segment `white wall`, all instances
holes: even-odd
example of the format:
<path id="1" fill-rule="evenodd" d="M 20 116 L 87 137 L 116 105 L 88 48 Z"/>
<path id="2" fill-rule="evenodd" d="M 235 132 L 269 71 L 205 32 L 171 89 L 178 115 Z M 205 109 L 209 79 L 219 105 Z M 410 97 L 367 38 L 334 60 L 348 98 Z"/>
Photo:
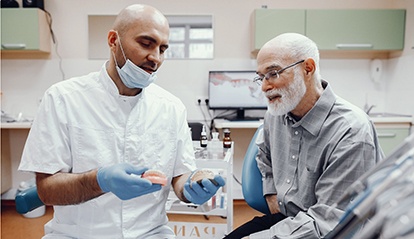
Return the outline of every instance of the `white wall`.
<path id="1" fill-rule="evenodd" d="M 369 78 L 370 59 L 321 59 L 321 70 L 323 77 L 332 84 L 337 94 L 361 107 L 364 105 L 367 96 L 369 103 L 377 105 L 376 110 L 390 111 L 398 113 L 414 114 L 414 98 L 408 91 L 414 88 L 414 83 L 409 77 L 413 75 L 413 67 L 408 67 L 413 61 L 414 49 L 413 25 L 414 5 L 413 1 L 408 0 L 386 1 L 388 0 L 344 1 L 320 0 L 311 2 L 306 0 L 288 1 L 245 1 L 241 5 L 239 0 L 213 0 L 208 2 L 179 0 L 173 2 L 158 0 L 140 2 L 150 4 L 158 8 L 166 14 L 213 14 L 215 37 L 215 58 L 211 60 L 167 60 L 160 70 L 158 83 L 182 99 L 188 108 L 188 120 L 200 120 L 204 117 L 195 103 L 195 99 L 200 96 L 207 96 L 207 71 L 213 69 L 255 69 L 256 65 L 250 54 L 251 37 L 250 30 L 250 20 L 253 9 L 266 5 L 270 8 L 407 8 L 407 21 L 406 47 L 403 53 L 396 54 L 393 59 L 383 61 L 384 73 L 380 84 L 374 84 Z M 137 1 L 88 0 L 61 0 L 57 1 L 45 0 L 45 7 L 53 16 L 53 28 L 58 41 L 57 51 L 62 56 L 62 67 L 66 78 L 85 74 L 91 71 L 99 70 L 103 62 L 98 60 L 88 60 L 88 31 L 87 18 L 88 14 L 117 14 L 120 9 Z M 38 102 L 46 88 L 52 84 L 63 79 L 62 74 L 59 70 L 59 59 L 54 48 L 50 60 L 2 60 L 2 109 L 13 115 L 23 112 L 27 117 L 34 117 L 37 108 Z M 404 98 L 405 105 L 398 104 Z"/>

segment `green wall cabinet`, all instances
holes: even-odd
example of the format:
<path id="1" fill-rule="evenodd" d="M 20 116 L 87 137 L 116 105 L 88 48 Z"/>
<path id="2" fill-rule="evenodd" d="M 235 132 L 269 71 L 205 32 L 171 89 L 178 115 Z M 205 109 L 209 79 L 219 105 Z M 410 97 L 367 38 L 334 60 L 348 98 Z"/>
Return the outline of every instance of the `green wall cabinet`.
<path id="1" fill-rule="evenodd" d="M 405 10 L 390 10 L 306 10 L 306 35 L 317 43 L 320 50 L 403 50 L 404 46 L 405 20 Z"/>
<path id="2" fill-rule="evenodd" d="M 264 46 L 262 45 L 274 37 L 282 33 L 289 32 L 295 32 L 305 34 L 305 10 L 293 10 L 265 9 L 257 9 L 254 11 L 253 20 L 254 24 L 253 28 L 254 34 L 253 45 L 253 49 L 257 50 Z"/>
<path id="3" fill-rule="evenodd" d="M 380 145 L 383 151 L 386 156 L 390 155 L 391 152 L 404 141 L 404 139 L 410 135 L 410 131 L 409 127 L 405 128 L 383 127 L 377 127 L 377 133 Z"/>
<path id="4" fill-rule="evenodd" d="M 253 52 L 257 52 L 265 42 L 282 33 L 287 32 L 295 32 L 303 34 L 315 41 L 320 50 L 337 51 L 345 50 L 370 51 L 382 51 L 386 52 L 403 50 L 404 46 L 405 25 L 406 17 L 406 10 L 402 9 L 364 9 L 350 10 L 322 9 L 306 10 L 294 9 L 290 10 L 280 9 L 256 9 L 253 14 Z"/>
<path id="5" fill-rule="evenodd" d="M 40 9 L 34 8 L 14 8 L 6 9 L 4 8 L 0 10 L 2 15 L 1 28 L 1 46 L 2 54 L 7 53 L 16 54 L 24 52 L 37 53 L 50 53 L 51 45 L 51 36 L 46 13 Z"/>

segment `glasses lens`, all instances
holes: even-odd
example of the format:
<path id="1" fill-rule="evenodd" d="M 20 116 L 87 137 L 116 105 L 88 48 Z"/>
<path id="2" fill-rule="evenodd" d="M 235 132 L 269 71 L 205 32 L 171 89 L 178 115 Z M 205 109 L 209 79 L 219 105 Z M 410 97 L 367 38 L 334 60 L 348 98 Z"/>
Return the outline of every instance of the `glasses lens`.
<path id="1" fill-rule="evenodd" d="M 259 76 L 256 76 L 253 81 L 254 82 L 258 84 L 259 85 L 263 84 L 262 83 L 263 78 Z"/>
<path id="2" fill-rule="evenodd" d="M 275 80 L 279 78 L 279 74 L 277 70 L 273 70 L 269 72 L 268 72 L 265 77 L 267 80 Z"/>

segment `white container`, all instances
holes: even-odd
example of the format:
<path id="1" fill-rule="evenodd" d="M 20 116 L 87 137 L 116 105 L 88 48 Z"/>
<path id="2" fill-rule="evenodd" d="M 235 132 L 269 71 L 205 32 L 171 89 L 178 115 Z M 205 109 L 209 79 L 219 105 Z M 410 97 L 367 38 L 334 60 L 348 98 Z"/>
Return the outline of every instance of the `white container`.
<path id="1" fill-rule="evenodd" d="M 44 215 L 46 210 L 46 206 L 44 205 L 41 206 L 25 214 L 23 214 L 24 217 L 29 218 L 35 218 L 40 217 Z"/>
<path id="2" fill-rule="evenodd" d="M 23 214 L 24 217 L 29 218 L 35 218 L 43 216 L 45 213 L 46 209 L 45 205 L 43 205 L 25 214 Z M 36 185 L 35 178 L 32 178 L 32 179 L 25 181 L 21 182 L 18 189 L 19 191 L 23 191 Z"/>
<path id="3" fill-rule="evenodd" d="M 212 139 L 209 145 L 210 145 L 210 152 L 212 153 L 212 157 L 213 159 L 217 159 L 219 155 L 219 154 L 223 154 L 223 143 L 218 139 L 219 133 L 217 132 L 212 132 Z"/>

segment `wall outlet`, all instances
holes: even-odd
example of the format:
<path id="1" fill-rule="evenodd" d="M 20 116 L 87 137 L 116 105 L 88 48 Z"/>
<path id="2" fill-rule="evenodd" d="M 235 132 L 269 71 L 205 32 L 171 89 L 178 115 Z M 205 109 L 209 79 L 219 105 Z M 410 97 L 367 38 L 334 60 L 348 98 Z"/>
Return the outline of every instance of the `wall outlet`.
<path id="1" fill-rule="evenodd" d="M 207 105 L 206 103 L 206 99 L 208 102 L 208 97 L 196 97 L 195 101 L 196 105 L 202 106 L 206 106 Z"/>

